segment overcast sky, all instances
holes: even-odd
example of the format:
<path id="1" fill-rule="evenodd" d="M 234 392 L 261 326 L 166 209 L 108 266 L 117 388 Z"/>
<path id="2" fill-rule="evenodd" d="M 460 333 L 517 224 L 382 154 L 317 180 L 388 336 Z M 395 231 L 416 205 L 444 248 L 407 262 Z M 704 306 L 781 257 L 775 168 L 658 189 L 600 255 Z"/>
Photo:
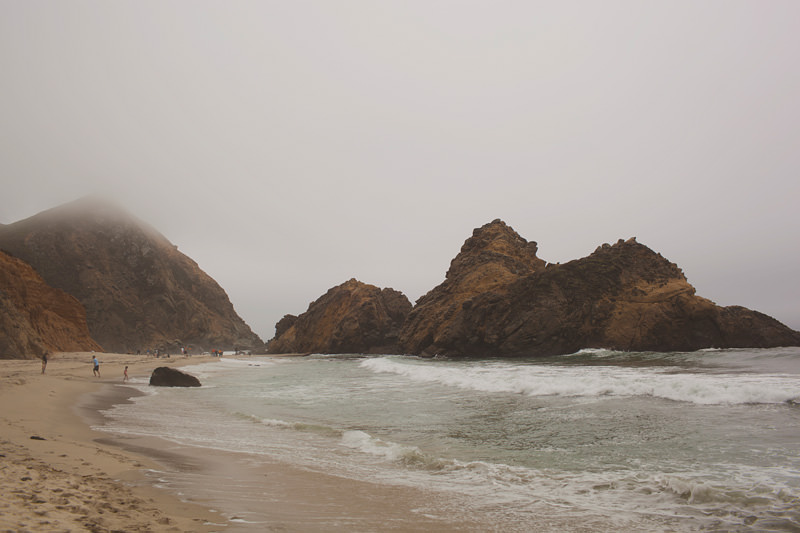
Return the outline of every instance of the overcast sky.
<path id="1" fill-rule="evenodd" d="M 745 305 L 800 330 L 800 5 L 798 1 L 425 1 L 0 1 L 0 223 L 10 223 L 89 194 L 105 194 L 164 234 L 226 290 L 238 312 L 265 341 L 282 315 L 303 313 L 311 301 L 350 278 L 404 292 L 413 301 L 444 280 L 449 263 L 475 228 L 499 217 L 539 247 L 539 257 L 553 263 L 587 256 L 600 244 L 632 236 L 680 266 L 699 294 L 721 305 Z"/>

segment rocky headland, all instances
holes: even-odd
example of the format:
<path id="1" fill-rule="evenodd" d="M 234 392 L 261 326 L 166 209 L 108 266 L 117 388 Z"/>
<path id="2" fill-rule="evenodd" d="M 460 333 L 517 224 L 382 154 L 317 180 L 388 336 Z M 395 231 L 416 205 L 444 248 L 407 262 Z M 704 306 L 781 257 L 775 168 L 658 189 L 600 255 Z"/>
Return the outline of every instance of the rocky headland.
<path id="1" fill-rule="evenodd" d="M 115 205 L 89 197 L 44 212 L 24 220 L 0 227 L 0 249 L 29 264 L 47 284 L 76 298 L 84 308 L 91 338 L 107 351 L 132 352 L 149 349 L 177 350 L 179 346 L 191 346 L 196 352 L 207 348 L 263 350 L 263 342 L 236 313 L 225 291 L 192 260 L 181 252 L 161 234 Z"/>
<path id="2" fill-rule="evenodd" d="M 401 293 L 390 288 L 381 288 L 352 279 L 332 289 L 308 306 L 308 310 L 299 316 L 287 315 L 276 324 L 276 337 L 268 343 L 268 353 L 395 353 L 399 351 L 398 338 L 403 324 L 412 307 L 408 299 Z"/>
<path id="3" fill-rule="evenodd" d="M 350 318 L 362 305 L 360 300 L 342 297 L 337 287 L 318 300 L 299 318 L 288 316 L 276 325 L 277 337 L 270 344 L 270 351 L 311 351 L 333 353 L 363 352 L 400 353 L 428 356 L 541 356 L 573 353 L 586 347 L 634 351 L 686 351 L 707 348 L 800 346 L 800 333 L 761 313 L 737 306 L 721 307 L 697 295 L 679 267 L 633 238 L 603 245 L 587 257 L 562 264 L 549 264 L 537 257 L 537 243 L 527 241 L 499 219 L 476 229 L 450 264 L 444 282 L 420 298 L 402 322 L 398 338 L 387 343 L 370 322 Z M 347 342 L 331 342 L 334 327 L 347 331 Z M 392 332 L 399 326 L 395 320 L 391 328 Z"/>

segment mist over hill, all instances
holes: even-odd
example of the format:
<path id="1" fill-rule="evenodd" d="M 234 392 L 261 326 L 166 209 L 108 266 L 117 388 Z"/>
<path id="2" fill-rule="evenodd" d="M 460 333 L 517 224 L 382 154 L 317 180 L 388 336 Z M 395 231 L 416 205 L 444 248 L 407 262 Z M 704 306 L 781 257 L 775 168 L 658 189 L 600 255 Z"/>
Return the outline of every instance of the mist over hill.
<path id="1" fill-rule="evenodd" d="M 126 352 L 151 349 L 176 350 L 181 346 L 189 346 L 195 350 L 224 349 L 260 350 L 264 343 L 236 313 L 225 291 L 194 262 L 153 228 L 132 216 L 118 206 L 93 197 L 88 197 L 38 214 L 29 218 L 0 228 L 0 247 L 31 265 L 48 284 L 77 298 L 86 310 L 86 318 L 91 336 L 107 351 Z"/>

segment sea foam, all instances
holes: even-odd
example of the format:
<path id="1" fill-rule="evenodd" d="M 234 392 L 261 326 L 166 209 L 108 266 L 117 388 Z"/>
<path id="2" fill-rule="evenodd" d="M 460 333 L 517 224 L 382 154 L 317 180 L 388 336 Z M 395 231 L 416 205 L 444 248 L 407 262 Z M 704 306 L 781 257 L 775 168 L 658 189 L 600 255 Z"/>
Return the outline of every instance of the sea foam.
<path id="1" fill-rule="evenodd" d="M 427 470 L 440 470 L 455 465 L 455 461 L 439 458 L 424 453 L 417 446 L 405 445 L 381 439 L 360 430 L 350 430 L 344 432 L 341 439 L 341 444 L 346 447 L 412 468 Z"/>
<path id="2" fill-rule="evenodd" d="M 390 373 L 402 376 L 413 381 L 434 383 L 489 393 L 513 393 L 534 396 L 552 396 L 592 398 L 613 397 L 646 396 L 705 405 L 758 404 L 772 404 L 796 401 L 800 393 L 796 376 L 773 374 L 710 374 L 687 373 L 671 367 L 571 366 L 518 364 L 503 362 L 421 362 L 417 360 L 401 361 L 390 358 L 372 358 L 361 361 L 361 366 L 377 373 Z"/>

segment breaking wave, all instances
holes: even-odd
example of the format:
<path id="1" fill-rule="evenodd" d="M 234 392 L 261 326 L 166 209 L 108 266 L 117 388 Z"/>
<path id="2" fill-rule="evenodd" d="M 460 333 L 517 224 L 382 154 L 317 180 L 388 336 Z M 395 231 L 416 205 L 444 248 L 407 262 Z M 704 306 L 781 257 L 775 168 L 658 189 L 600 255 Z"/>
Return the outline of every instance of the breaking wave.
<path id="1" fill-rule="evenodd" d="M 570 366 L 518 364 L 503 362 L 442 363 L 413 360 L 405 361 L 389 358 L 372 358 L 361 361 L 361 366 L 374 372 L 396 374 L 413 381 L 435 383 L 470 390 L 493 393 L 513 393 L 534 396 L 591 397 L 617 397 L 646 396 L 705 405 L 766 404 L 793 403 L 800 399 L 800 383 L 795 376 L 776 374 L 711 374 L 685 373 L 670 367 L 648 368 L 613 366 Z"/>

